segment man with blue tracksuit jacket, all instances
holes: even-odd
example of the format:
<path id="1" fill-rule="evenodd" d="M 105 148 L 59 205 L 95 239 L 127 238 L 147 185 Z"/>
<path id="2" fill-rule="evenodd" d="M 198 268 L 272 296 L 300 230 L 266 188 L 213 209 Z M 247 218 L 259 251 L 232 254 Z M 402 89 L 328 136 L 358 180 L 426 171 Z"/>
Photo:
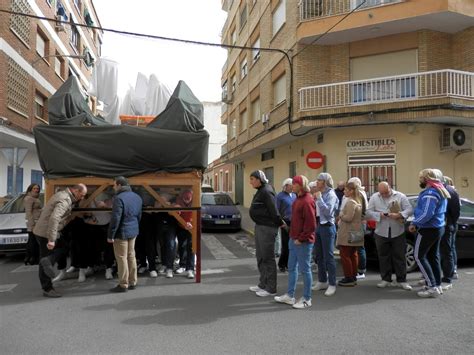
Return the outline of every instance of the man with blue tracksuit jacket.
<path id="1" fill-rule="evenodd" d="M 118 177 L 114 179 L 114 188 L 116 195 L 113 202 L 110 224 L 109 225 L 107 241 L 113 244 L 114 252 L 117 263 L 118 269 L 119 284 L 110 290 L 112 292 L 125 292 L 128 290 L 135 289 L 137 281 L 137 267 L 134 247 L 136 238 L 139 233 L 139 224 L 142 212 L 142 200 L 139 195 L 131 191 L 128 181 L 125 177 Z"/>
<path id="2" fill-rule="evenodd" d="M 418 195 L 417 205 L 414 212 L 414 218 L 409 227 L 410 232 L 414 233 L 418 231 L 415 244 L 415 249 L 414 253 L 415 259 L 426 283 L 426 288 L 418 293 L 418 296 L 426 298 L 431 297 L 437 297 L 441 292 L 441 269 L 439 257 L 439 245 L 445 229 L 445 216 L 447 205 L 447 199 L 451 197 L 443 184 L 435 169 L 425 169 L 419 172 L 420 187 L 424 190 Z"/>

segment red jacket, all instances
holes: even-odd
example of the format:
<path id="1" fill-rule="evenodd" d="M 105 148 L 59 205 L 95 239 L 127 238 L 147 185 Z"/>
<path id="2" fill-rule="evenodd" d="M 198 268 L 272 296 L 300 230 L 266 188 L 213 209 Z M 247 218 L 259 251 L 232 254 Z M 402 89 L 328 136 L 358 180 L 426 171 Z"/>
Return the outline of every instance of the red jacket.
<path id="1" fill-rule="evenodd" d="M 316 213 L 315 202 L 311 194 L 308 192 L 302 195 L 297 197 L 292 206 L 292 215 L 290 229 L 290 238 L 304 242 L 315 243 Z"/>

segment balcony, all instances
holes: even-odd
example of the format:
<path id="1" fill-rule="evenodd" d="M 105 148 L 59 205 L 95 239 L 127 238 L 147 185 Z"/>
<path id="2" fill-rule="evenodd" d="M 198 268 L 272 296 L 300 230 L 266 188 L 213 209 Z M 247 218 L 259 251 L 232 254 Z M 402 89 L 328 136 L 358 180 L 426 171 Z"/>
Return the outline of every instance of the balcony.
<path id="1" fill-rule="evenodd" d="M 302 0 L 299 5 L 300 21 L 305 21 L 323 17 L 339 15 L 344 15 L 350 12 L 359 6 L 358 10 L 360 10 L 389 4 L 402 2 L 403 0 L 365 0 L 365 4 L 363 0 Z"/>
<path id="2" fill-rule="evenodd" d="M 387 77 L 337 83 L 302 88 L 298 90 L 300 111 L 306 111 L 330 108 L 373 104 L 446 97 L 474 100 L 474 73 L 445 69 L 447 70 L 434 71 Z"/>

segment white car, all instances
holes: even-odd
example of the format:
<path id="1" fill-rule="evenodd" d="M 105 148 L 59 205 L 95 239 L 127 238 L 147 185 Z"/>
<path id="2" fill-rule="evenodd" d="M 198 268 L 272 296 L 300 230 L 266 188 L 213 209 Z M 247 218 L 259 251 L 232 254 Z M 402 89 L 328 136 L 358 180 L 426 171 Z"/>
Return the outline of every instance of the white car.
<path id="1" fill-rule="evenodd" d="M 26 225 L 25 210 L 24 212 L 23 200 L 26 194 L 21 194 L 10 201 L 0 209 L 0 253 L 15 252 L 24 252 L 26 249 L 26 244 L 28 240 L 28 235 Z M 40 198 L 43 202 L 44 195 L 40 193 Z"/>

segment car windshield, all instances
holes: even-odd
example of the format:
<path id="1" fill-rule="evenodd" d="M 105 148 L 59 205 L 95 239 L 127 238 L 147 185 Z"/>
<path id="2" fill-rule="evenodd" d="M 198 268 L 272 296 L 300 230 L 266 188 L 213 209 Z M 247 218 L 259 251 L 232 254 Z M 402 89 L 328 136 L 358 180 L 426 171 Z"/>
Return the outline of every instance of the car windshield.
<path id="1" fill-rule="evenodd" d="M 232 200 L 228 195 L 222 194 L 203 194 L 201 204 L 204 205 L 233 205 L 233 201 Z"/>
<path id="2" fill-rule="evenodd" d="M 4 206 L 0 209 L 0 214 L 20 213 L 24 213 L 25 211 L 23 202 L 24 198 L 27 195 L 23 194 L 22 194 L 11 200 Z M 40 200 L 43 204 L 44 200 L 44 195 L 42 192 L 40 195 Z"/>

